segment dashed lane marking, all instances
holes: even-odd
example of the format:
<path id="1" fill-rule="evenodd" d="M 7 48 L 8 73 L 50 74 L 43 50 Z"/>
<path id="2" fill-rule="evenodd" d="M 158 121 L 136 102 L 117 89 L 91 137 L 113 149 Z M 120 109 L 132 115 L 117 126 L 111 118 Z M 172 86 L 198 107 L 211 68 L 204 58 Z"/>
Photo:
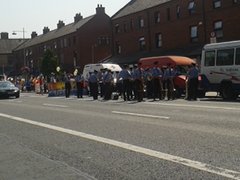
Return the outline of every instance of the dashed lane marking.
<path id="1" fill-rule="evenodd" d="M 6 118 L 20 122 L 26 123 L 29 124 L 36 126 L 45 128 L 63 133 L 64 133 L 94 141 L 107 144 L 110 145 L 127 150 L 128 150 L 139 153 L 149 156 L 168 161 L 183 165 L 189 167 L 200 170 L 206 172 L 236 180 L 240 180 L 240 172 L 227 169 L 196 161 L 184 158 L 177 156 L 175 156 L 157 151 L 141 147 L 110 139 L 88 134 L 81 132 L 52 125 L 34 121 L 27 119 L 22 118 L 13 116 L 6 114 L 0 113 L 0 116 Z"/>
<path id="2" fill-rule="evenodd" d="M 116 111 L 112 111 L 113 114 L 128 115 L 132 116 L 145 117 L 151 118 L 164 119 L 170 119 L 170 117 L 164 116 L 158 116 L 154 115 L 142 114 L 135 113 L 125 112 Z"/>
<path id="3" fill-rule="evenodd" d="M 54 107 L 67 108 L 68 106 L 63 105 L 51 104 L 44 103 L 43 106 Z"/>

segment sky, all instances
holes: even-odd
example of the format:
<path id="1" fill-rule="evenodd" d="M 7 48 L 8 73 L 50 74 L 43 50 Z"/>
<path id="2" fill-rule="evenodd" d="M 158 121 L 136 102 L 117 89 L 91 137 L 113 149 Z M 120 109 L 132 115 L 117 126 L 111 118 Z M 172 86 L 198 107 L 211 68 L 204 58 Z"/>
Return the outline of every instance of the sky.
<path id="1" fill-rule="evenodd" d="M 1 0 L 0 7 L 0 32 L 9 32 L 9 38 L 23 38 L 23 34 L 25 38 L 30 38 L 33 31 L 36 31 L 38 35 L 42 34 L 42 31 L 45 26 L 49 27 L 50 30 L 56 29 L 58 21 L 61 20 L 66 24 L 74 23 L 74 17 L 76 13 L 80 13 L 84 18 L 95 14 L 97 5 L 100 4 L 105 8 L 105 13 L 111 17 L 113 15 L 131 0 Z M 12 35 L 13 31 L 15 31 L 17 35 Z"/>

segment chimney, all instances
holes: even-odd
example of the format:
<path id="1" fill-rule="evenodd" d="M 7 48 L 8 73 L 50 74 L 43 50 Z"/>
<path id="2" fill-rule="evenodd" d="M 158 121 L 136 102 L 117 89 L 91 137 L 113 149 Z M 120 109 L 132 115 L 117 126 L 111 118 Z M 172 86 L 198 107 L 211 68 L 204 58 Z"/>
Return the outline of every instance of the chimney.
<path id="1" fill-rule="evenodd" d="M 32 39 L 38 36 L 39 35 L 35 32 L 37 31 L 33 31 L 31 35 L 31 39 Z"/>
<path id="2" fill-rule="evenodd" d="M 76 23 L 83 19 L 83 16 L 81 16 L 81 13 L 77 13 L 74 18 L 74 23 Z"/>
<path id="3" fill-rule="evenodd" d="M 6 39 L 4 40 L 9 39 L 8 33 L 6 32 L 1 32 L 1 39 Z"/>
<path id="4" fill-rule="evenodd" d="M 99 6 L 99 3 L 96 9 L 96 14 L 105 14 L 105 9 L 106 8 L 102 7 L 101 3 Z"/>
<path id="5" fill-rule="evenodd" d="M 43 32 L 43 34 L 45 34 L 49 32 L 51 30 L 47 27 L 44 27 Z"/>
<path id="6" fill-rule="evenodd" d="M 57 29 L 59 29 L 65 26 L 65 23 L 62 21 L 60 19 L 57 25 Z"/>

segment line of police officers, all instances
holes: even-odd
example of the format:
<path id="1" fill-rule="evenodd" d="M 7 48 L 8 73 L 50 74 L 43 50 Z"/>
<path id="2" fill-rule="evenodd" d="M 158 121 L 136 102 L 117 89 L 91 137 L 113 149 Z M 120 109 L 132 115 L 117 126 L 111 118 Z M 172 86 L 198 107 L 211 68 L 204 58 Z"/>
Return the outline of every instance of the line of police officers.
<path id="1" fill-rule="evenodd" d="M 132 69 L 128 65 L 124 65 L 122 71 L 113 73 L 108 69 L 102 69 L 98 72 L 99 71 L 90 72 L 88 80 L 87 79 L 90 93 L 94 100 L 98 99 L 99 92 L 100 90 L 100 96 L 105 100 L 110 100 L 112 97 L 112 93 L 115 92 L 120 96 L 126 101 L 136 100 L 140 102 L 143 101 L 144 94 L 149 99 L 153 99 L 154 102 L 157 99 L 161 100 L 165 99 L 169 100 L 173 100 L 175 98 L 174 93 L 174 78 L 178 73 L 174 67 L 171 67 L 171 64 L 167 64 L 167 66 L 162 68 L 158 68 L 158 63 L 156 60 L 153 67 L 145 70 L 141 68 L 141 64 L 134 65 Z M 193 64 L 188 70 L 186 78 L 186 100 L 197 100 L 198 78 L 199 74 L 198 69 L 195 64 Z M 79 72 L 75 79 L 77 86 L 77 94 L 78 98 L 83 96 L 83 83 L 84 79 Z M 66 78 L 65 86 L 69 87 L 69 80 L 70 79 Z M 69 90 L 66 90 L 66 97 L 69 97 Z M 145 94 L 144 88 L 147 92 Z"/>

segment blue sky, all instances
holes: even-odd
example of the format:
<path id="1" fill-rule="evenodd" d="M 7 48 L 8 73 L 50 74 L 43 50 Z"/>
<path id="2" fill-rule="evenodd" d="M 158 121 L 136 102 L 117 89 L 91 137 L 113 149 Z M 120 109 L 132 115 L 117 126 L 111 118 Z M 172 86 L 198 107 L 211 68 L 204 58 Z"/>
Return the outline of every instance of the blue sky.
<path id="1" fill-rule="evenodd" d="M 32 31 L 36 31 L 38 34 L 42 34 L 42 30 L 45 26 L 49 26 L 50 30 L 56 29 L 59 20 L 63 20 L 66 25 L 73 22 L 76 13 L 82 13 L 83 18 L 95 14 L 95 10 L 98 4 L 102 4 L 103 8 L 104 6 L 107 15 L 111 16 L 117 12 L 121 8 L 131 0 L 2 0 L 0 8 L 0 32 L 9 32 L 9 38 L 22 38 L 23 36 L 22 32 L 24 28 L 26 38 L 30 38 Z M 19 31 L 16 35 L 12 35 L 12 31 Z"/>

